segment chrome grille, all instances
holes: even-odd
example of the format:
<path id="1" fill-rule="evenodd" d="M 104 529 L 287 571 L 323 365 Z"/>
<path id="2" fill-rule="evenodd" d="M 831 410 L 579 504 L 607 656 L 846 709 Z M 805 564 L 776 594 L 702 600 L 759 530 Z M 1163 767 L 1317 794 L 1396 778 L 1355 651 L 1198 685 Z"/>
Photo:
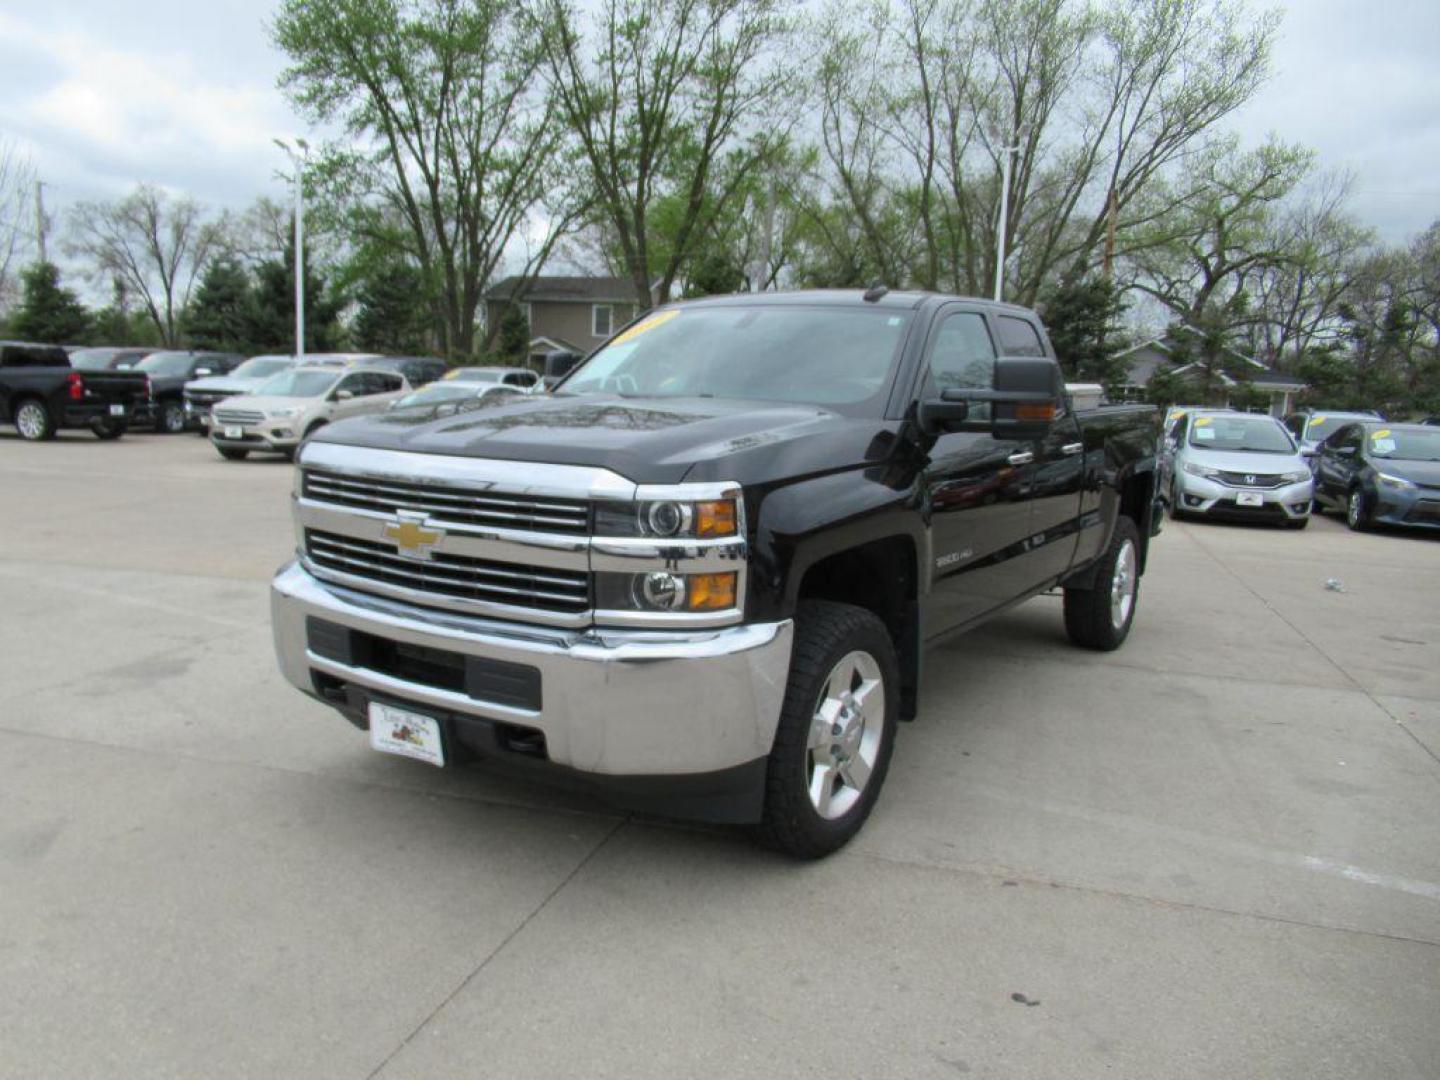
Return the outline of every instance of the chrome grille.
<path id="1" fill-rule="evenodd" d="M 469 524 L 540 532 L 585 535 L 589 528 L 589 507 L 586 501 L 521 495 L 373 478 L 313 469 L 303 470 L 303 496 L 314 501 L 386 513 L 404 510 L 425 512 L 438 523 Z M 229 410 L 216 413 L 223 421 Z"/>
<path id="2" fill-rule="evenodd" d="M 1228 486 L 1245 488 L 1272 489 L 1284 485 L 1285 481 L 1283 475 L 1269 474 L 1256 474 L 1220 471 L 1213 476 L 1216 480 Z"/>
<path id="3" fill-rule="evenodd" d="M 264 413 L 256 410 L 224 409 L 216 409 L 215 414 L 216 420 L 223 424 L 253 424 L 262 422 L 265 418 Z"/>
<path id="4" fill-rule="evenodd" d="M 425 560 L 400 556 L 393 546 L 307 528 L 305 535 L 306 551 L 311 561 L 320 568 L 425 593 L 490 603 L 568 613 L 582 612 L 590 608 L 590 577 L 589 572 L 530 566 L 438 553 Z"/>

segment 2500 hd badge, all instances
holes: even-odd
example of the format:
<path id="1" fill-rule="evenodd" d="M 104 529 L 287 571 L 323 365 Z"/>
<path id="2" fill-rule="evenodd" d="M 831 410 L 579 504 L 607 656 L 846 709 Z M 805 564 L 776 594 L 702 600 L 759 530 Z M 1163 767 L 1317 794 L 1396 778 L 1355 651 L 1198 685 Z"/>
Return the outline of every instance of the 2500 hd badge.
<path id="1" fill-rule="evenodd" d="M 858 833 L 880 794 L 900 726 L 916 718 L 925 649 L 1049 588 L 1063 588 L 1065 629 L 1078 646 L 1114 650 L 1131 632 L 1153 529 L 1158 415 L 1146 406 L 1074 408 L 1041 321 L 1029 310 L 974 299 L 880 290 L 731 296 L 669 306 L 641 317 L 567 375 L 552 392 L 444 418 L 402 409 L 328 425 L 302 444 L 296 478 L 297 557 L 272 582 L 273 625 L 279 662 L 288 680 L 369 732 L 373 748 L 446 767 L 484 758 L 532 775 L 594 788 L 625 807 L 751 827 L 764 842 L 804 858 L 828 854 Z"/>

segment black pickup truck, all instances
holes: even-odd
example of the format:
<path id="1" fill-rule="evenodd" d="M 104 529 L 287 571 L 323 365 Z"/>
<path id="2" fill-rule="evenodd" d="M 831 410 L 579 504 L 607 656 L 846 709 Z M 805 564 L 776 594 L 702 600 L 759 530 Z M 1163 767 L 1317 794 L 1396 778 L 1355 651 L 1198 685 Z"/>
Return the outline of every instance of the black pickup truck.
<path id="1" fill-rule="evenodd" d="M 132 418 L 149 406 L 149 382 L 143 373 L 81 370 L 72 367 L 63 347 L 20 342 L 0 342 L 0 419 L 14 425 L 24 440 L 43 440 L 52 437 L 59 428 L 89 427 L 100 439 L 118 438 L 127 428 Z"/>
<path id="2" fill-rule="evenodd" d="M 899 722 L 916 718 L 925 648 L 1053 587 L 1063 589 L 1063 624 L 1077 645 L 1114 650 L 1131 631 L 1155 515 L 1156 411 L 1141 405 L 1074 410 L 1043 326 L 1030 310 L 976 300 L 879 290 L 731 296 L 659 308 L 619 333 L 563 380 L 553 394 L 441 419 L 396 412 L 329 425 L 301 447 L 294 504 L 300 550 L 272 583 L 273 628 L 281 670 L 296 687 L 342 711 L 380 750 L 445 765 L 481 758 L 594 787 L 626 806 L 713 821 L 750 824 L 772 846 L 809 858 L 837 849 L 862 827 L 884 780 Z"/>
<path id="3" fill-rule="evenodd" d="M 199 420 L 185 410 L 183 390 L 187 382 L 200 378 L 226 375 L 246 359 L 238 354 L 176 350 L 153 351 L 134 364 L 133 370 L 144 372 L 151 380 L 152 404 L 136 418 L 137 423 L 152 425 L 159 433 L 174 434 L 199 427 Z"/>

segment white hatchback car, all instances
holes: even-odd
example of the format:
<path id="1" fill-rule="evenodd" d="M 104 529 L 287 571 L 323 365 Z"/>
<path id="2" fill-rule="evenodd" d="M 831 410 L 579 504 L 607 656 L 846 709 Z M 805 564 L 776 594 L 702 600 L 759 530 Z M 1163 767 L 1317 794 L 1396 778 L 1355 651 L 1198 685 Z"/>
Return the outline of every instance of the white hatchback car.
<path id="1" fill-rule="evenodd" d="M 226 399 L 213 408 L 209 427 L 211 441 L 225 459 L 244 459 L 251 451 L 274 452 L 292 458 L 301 441 L 319 427 L 336 420 L 384 411 L 395 400 L 412 388 L 399 372 L 361 366 L 345 367 L 305 365 L 281 372 L 246 396 Z"/>

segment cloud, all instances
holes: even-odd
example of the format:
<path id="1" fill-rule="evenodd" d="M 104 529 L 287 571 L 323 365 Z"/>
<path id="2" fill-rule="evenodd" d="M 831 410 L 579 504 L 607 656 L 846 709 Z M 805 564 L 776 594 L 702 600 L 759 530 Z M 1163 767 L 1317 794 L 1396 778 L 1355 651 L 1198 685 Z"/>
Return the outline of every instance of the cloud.
<path id="1" fill-rule="evenodd" d="M 20 76 L 5 92 L 4 122 L 30 151 L 40 173 L 62 199 L 113 196 L 144 179 L 204 200 L 237 206 L 274 187 L 273 174 L 280 161 L 270 139 L 295 129 L 297 122 L 273 83 L 274 71 L 262 69 L 246 78 L 207 70 L 200 58 L 172 50 L 143 51 L 118 46 L 86 30 L 42 27 L 36 22 L 0 12 L 0 69 L 20 70 Z"/>

